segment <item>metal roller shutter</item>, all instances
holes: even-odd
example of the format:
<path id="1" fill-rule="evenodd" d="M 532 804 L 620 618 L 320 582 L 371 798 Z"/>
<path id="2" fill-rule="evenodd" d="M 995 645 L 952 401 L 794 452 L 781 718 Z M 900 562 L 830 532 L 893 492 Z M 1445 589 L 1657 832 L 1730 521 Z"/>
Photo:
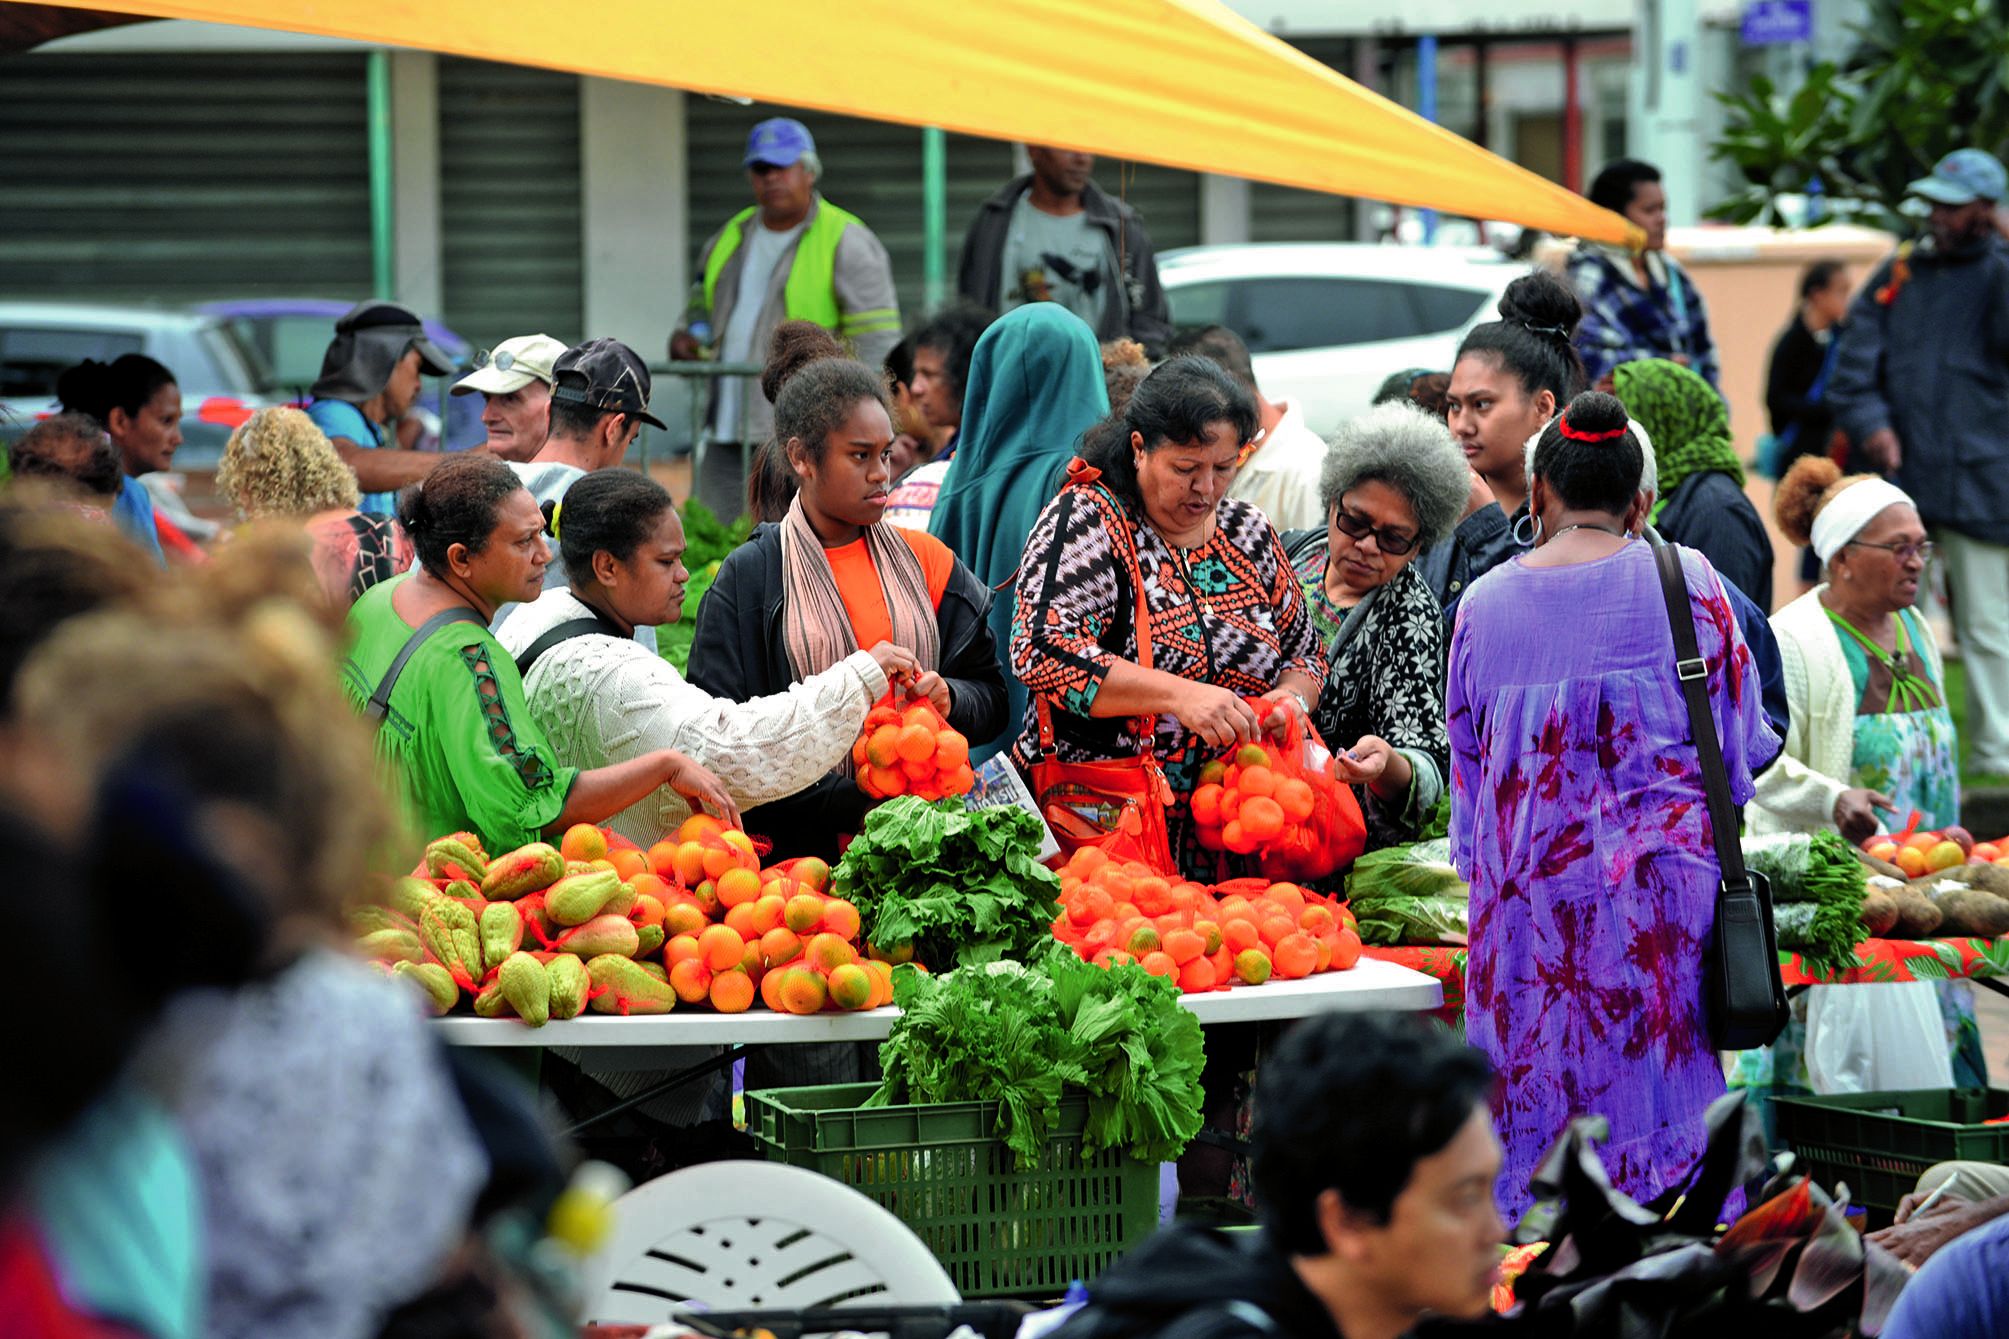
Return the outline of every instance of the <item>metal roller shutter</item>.
<path id="1" fill-rule="evenodd" d="M 723 222 L 752 201 L 741 161 L 748 132 L 756 122 L 776 114 L 798 117 L 816 137 L 828 197 L 865 221 L 889 250 L 905 322 L 912 326 L 923 313 L 922 132 L 917 128 L 762 104 L 745 105 L 694 96 L 688 103 L 688 125 L 691 274 L 701 280 L 697 259 L 704 243 Z M 947 139 L 946 278 L 951 298 L 963 236 L 979 205 L 1013 175 L 1012 145 L 999 141 L 950 134 Z M 1158 167 L 1127 171 L 1128 199 L 1141 209 L 1158 249 L 1193 243 L 1198 231 L 1198 177 Z M 1115 193 L 1118 176 L 1106 162 L 1098 172 L 1099 184 Z"/>
<path id="2" fill-rule="evenodd" d="M 579 79 L 574 75 L 443 56 L 438 63 L 443 307 L 446 324 L 481 347 L 515 335 L 542 331 L 571 344 L 583 339 Z"/>
<path id="3" fill-rule="evenodd" d="M 1347 241 L 1355 239 L 1355 202 L 1352 198 L 1256 182 L 1250 186 L 1250 240 L 1256 242 Z M 1306 54 L 1339 72 L 1350 74 L 1353 60 L 1353 42 L 1345 38 L 1306 38 L 1291 43 Z"/>
<path id="4" fill-rule="evenodd" d="M 341 295 L 367 293 L 371 282 L 365 57 L 347 54 L 185 54 L 166 59 L 152 54 L 28 54 L 0 59 L 0 180 L 6 183 L 5 223 L 0 223 L 0 291 L 13 298 L 176 303 L 230 296 Z"/>

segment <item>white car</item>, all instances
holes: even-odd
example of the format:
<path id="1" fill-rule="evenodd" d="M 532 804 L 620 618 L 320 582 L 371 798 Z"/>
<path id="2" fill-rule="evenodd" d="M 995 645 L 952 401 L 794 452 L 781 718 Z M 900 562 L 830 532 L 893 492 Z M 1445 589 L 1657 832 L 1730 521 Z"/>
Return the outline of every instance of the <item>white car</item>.
<path id="1" fill-rule="evenodd" d="M 1368 407 L 1385 378 L 1408 367 L 1449 371 L 1459 342 L 1473 326 L 1496 318 L 1498 296 L 1531 265 L 1485 247 L 1430 247 L 1345 243 L 1278 243 L 1192 247 L 1167 251 L 1158 259 L 1175 326 L 1219 324 L 1238 333 L 1250 350 L 1258 383 L 1270 399 L 1291 398 L 1303 404 L 1308 426 L 1323 436 Z"/>

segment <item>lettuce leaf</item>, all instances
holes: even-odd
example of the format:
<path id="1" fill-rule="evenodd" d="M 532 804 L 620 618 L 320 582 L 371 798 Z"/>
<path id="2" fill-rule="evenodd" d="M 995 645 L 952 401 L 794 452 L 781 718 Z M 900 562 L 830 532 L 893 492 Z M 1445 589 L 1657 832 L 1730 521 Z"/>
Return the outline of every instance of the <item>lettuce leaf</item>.
<path id="1" fill-rule="evenodd" d="M 867 941 L 887 950 L 911 945 L 917 959 L 936 971 L 1003 960 L 1030 961 L 1051 943 L 1051 924 L 1058 913 L 1058 877 L 1037 860 L 1041 833 L 1036 818 L 1012 806 L 968 811 L 957 798 L 931 804 L 910 795 L 889 800 L 873 809 L 834 873 L 834 892 L 856 904 Z"/>

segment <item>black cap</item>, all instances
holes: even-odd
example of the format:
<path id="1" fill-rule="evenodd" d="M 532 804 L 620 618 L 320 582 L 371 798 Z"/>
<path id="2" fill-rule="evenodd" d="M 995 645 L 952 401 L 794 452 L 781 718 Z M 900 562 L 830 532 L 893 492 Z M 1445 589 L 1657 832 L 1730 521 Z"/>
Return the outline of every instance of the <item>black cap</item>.
<path id="1" fill-rule="evenodd" d="M 600 338 L 566 350 L 554 363 L 555 386 L 551 398 L 633 416 L 661 430 L 667 425 L 648 411 L 652 381 L 646 364 L 629 346 L 609 338 Z"/>
<path id="2" fill-rule="evenodd" d="M 411 342 L 405 347 L 417 349 L 421 355 L 423 370 L 432 376 L 450 375 L 458 370 L 455 361 L 427 337 L 422 318 L 407 306 L 387 301 L 367 300 L 358 304 L 337 320 L 335 329 L 337 336 L 372 332 L 380 336 L 407 334 Z"/>

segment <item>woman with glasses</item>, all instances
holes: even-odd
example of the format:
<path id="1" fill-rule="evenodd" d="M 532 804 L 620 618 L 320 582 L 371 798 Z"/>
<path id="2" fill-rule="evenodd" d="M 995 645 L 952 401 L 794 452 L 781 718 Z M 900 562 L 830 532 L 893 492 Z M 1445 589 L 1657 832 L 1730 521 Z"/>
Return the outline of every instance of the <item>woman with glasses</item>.
<path id="1" fill-rule="evenodd" d="M 1329 525 L 1284 536 L 1285 546 L 1330 666 L 1311 719 L 1334 752 L 1338 773 L 1354 787 L 1367 823 L 1367 850 L 1413 839 L 1442 798 L 1449 751 L 1443 699 L 1444 623 L 1441 608 L 1414 561 L 1420 549 L 1443 540 L 1456 525 L 1467 501 L 1470 471 L 1444 422 L 1405 402 L 1382 405 L 1341 427 L 1324 462 L 1319 488 Z"/>
<path id="2" fill-rule="evenodd" d="M 1846 476 L 1824 455 L 1797 460 L 1780 482 L 1774 500 L 1775 517 L 1788 540 L 1812 547 L 1827 580 L 1771 617 L 1783 656 L 1791 719 L 1784 755 L 1760 781 L 1746 821 L 1752 832 L 1812 832 L 1833 826 L 1854 843 L 1907 825 L 1916 812 L 1922 831 L 1960 822 L 1960 793 L 1956 730 L 1946 704 L 1941 656 L 1929 625 L 1913 607 L 1934 547 L 1909 495 L 1875 475 Z M 1775 1092 L 1953 1086 L 1956 1066 L 1946 1061 L 1949 1023 L 1956 1046 L 1969 1033 L 1974 1044 L 1961 1052 L 1967 1064 L 1983 1070 L 1969 991 L 1936 991 L 1932 983 L 1885 984 L 1872 991 L 1815 987 L 1807 998 L 1804 1061 L 1793 1053 L 1801 1035 L 1791 1027 L 1774 1049 L 1772 1074 L 1755 1079 Z M 1929 1054 L 1931 1081 L 1886 1085 L 1876 1078 L 1895 1062 L 1912 1066 Z M 1872 1007 L 1886 1035 L 1913 1036 L 1917 1045 L 1858 1044 Z M 1978 1085 L 1983 1075 L 1970 1071 L 1964 1081 Z"/>

